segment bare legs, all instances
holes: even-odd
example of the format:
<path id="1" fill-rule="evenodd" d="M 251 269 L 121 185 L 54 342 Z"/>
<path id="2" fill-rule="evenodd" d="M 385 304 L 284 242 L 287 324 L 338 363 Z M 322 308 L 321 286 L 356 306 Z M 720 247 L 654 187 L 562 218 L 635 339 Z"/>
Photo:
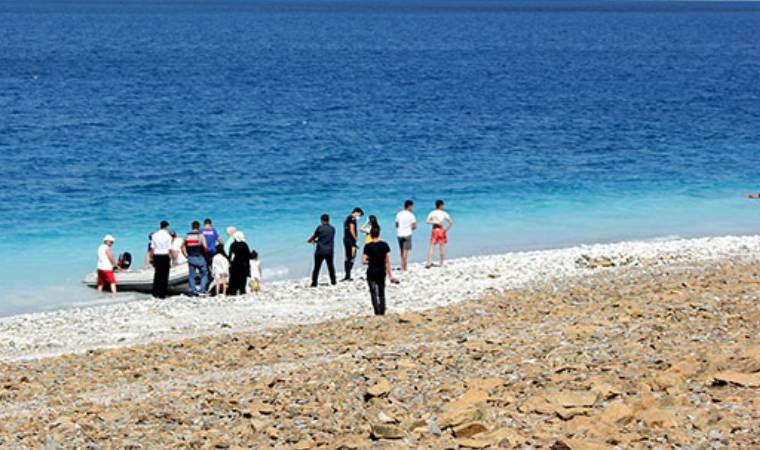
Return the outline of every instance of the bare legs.
<path id="1" fill-rule="evenodd" d="M 215 284 L 215 292 L 216 296 L 225 295 L 227 290 L 227 277 L 219 276 Z"/>
<path id="2" fill-rule="evenodd" d="M 117 293 L 117 288 L 116 284 L 110 284 L 110 288 L 112 296 L 113 297 L 115 298 Z M 101 295 L 104 291 L 104 285 L 100 284 L 97 289 Z"/>
<path id="3" fill-rule="evenodd" d="M 444 266 L 445 256 L 445 244 L 441 243 L 440 244 L 436 244 L 431 241 L 429 249 L 427 262 L 426 267 L 432 267 L 432 263 L 434 255 L 435 246 L 437 245 L 439 246 L 440 264 L 441 267 Z"/>
<path id="4" fill-rule="evenodd" d="M 401 267 L 402 271 L 406 272 L 407 270 L 407 264 L 408 260 L 409 250 L 403 249 L 402 248 L 401 255 Z"/>

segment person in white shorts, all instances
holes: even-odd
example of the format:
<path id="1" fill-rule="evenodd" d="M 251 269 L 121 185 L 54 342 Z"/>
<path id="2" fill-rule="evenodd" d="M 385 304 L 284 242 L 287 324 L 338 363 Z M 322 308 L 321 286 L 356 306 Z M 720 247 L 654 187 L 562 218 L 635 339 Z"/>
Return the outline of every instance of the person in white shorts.
<path id="1" fill-rule="evenodd" d="M 218 244 L 216 248 L 216 252 L 212 260 L 212 272 L 214 280 L 216 296 L 225 295 L 228 288 L 230 263 L 224 252 L 222 244 Z"/>
<path id="2" fill-rule="evenodd" d="M 397 213 L 395 221 L 397 232 L 397 236 L 400 249 L 401 259 L 401 270 L 406 272 L 408 264 L 408 257 L 412 247 L 412 235 L 417 226 L 416 222 L 416 218 L 413 212 L 414 204 L 412 200 L 406 200 L 404 206 L 404 210 Z"/>

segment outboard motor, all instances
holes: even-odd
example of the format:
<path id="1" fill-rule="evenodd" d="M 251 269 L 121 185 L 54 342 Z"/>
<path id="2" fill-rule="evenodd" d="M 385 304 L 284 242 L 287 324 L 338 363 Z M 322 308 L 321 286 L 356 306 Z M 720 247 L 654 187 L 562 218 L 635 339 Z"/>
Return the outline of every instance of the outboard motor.
<path id="1" fill-rule="evenodd" d="M 121 254 L 118 259 L 118 267 L 119 267 L 123 270 L 128 270 L 131 265 L 132 261 L 132 257 L 131 253 L 127 252 Z"/>

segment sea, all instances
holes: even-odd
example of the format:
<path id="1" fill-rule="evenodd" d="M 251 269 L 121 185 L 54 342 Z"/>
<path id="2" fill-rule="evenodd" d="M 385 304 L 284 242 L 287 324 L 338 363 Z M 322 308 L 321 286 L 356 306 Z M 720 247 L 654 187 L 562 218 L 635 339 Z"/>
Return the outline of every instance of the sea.
<path id="1" fill-rule="evenodd" d="M 217 0 L 2 0 L 0 12 L 0 316 L 107 302 L 80 283 L 95 268 L 97 247 L 106 233 L 116 236 L 115 253 L 132 252 L 137 266 L 142 265 L 149 233 L 164 219 L 181 235 L 188 231 L 191 221 L 212 218 L 220 231 L 231 224 L 244 231 L 260 257 L 267 281 L 303 277 L 309 272 L 313 248 L 306 242 L 324 212 L 330 214 L 340 236 L 343 219 L 357 206 L 377 216 L 397 262 L 393 220 L 406 199 L 414 199 L 419 223 L 411 259 L 425 259 L 429 230 L 422 223 L 438 198 L 443 199 L 455 223 L 450 233 L 449 257 L 552 248 L 610 241 L 757 233 L 760 229 L 760 200 L 743 199 L 743 194 L 760 191 L 760 2 L 524 0 Z M 341 249 L 336 249 L 336 266 L 342 267 Z"/>

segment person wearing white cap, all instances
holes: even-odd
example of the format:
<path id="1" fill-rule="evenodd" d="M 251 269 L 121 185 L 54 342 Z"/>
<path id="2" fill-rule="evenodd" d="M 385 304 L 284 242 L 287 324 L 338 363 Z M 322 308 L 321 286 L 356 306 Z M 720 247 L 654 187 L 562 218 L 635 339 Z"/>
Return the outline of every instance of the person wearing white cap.
<path id="1" fill-rule="evenodd" d="M 103 237 L 103 244 L 100 245 L 97 252 L 98 256 L 97 270 L 98 278 L 98 291 L 102 294 L 105 284 L 109 284 L 113 296 L 115 296 L 117 292 L 117 287 L 114 273 L 114 269 L 117 265 L 111 248 L 116 239 L 111 235 L 109 234 Z"/>

